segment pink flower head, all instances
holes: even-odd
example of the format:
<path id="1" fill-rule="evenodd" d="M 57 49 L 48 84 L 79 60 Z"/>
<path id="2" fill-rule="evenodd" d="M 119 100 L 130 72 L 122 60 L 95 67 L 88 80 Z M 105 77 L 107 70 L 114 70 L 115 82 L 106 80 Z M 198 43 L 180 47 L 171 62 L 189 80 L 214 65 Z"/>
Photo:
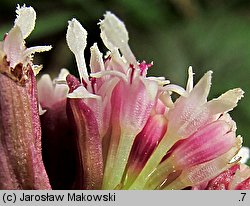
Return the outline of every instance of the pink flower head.
<path id="1" fill-rule="evenodd" d="M 162 77 L 149 77 L 146 72 L 153 64 L 137 60 L 128 44 L 129 37 L 124 23 L 108 11 L 99 24 L 101 31 L 100 35 L 108 51 L 104 58 L 96 43 L 91 47 L 90 66 L 86 65 L 84 53 L 87 43 L 87 32 L 75 18 L 68 22 L 66 38 L 69 49 L 74 53 L 79 75 L 79 79 L 63 68 L 58 78 L 51 80 L 50 75 L 43 75 L 37 84 L 39 92 L 37 96 L 35 77 L 41 67 L 32 64 L 33 53 L 50 50 L 50 46 L 26 48 L 24 40 L 34 28 L 36 14 L 32 7 L 17 7 L 17 18 L 13 27 L 0 45 L 0 176 L 0 188 L 7 189 L 63 189 L 228 189 L 249 189 L 250 177 L 249 167 L 239 162 L 244 158 L 239 157 L 243 139 L 236 135 L 236 124 L 228 114 L 243 96 L 243 91 L 238 88 L 230 90 L 215 99 L 207 100 L 211 84 L 212 72 L 208 71 L 194 86 L 192 66 L 188 71 L 188 79 L 186 89 L 174 84 Z M 180 96 L 174 101 L 172 93 L 176 93 Z"/>
<path id="2" fill-rule="evenodd" d="M 243 95 L 243 91 L 239 89 L 230 90 L 219 97 L 210 101 L 206 101 L 210 89 L 212 72 L 208 71 L 194 87 L 193 84 L 193 72 L 190 66 L 188 82 L 185 89 L 168 81 L 161 77 L 147 77 L 147 69 L 153 65 L 137 61 L 128 44 L 128 33 L 123 22 L 108 11 L 104 16 L 104 20 L 99 23 L 101 30 L 101 37 L 105 45 L 109 50 L 104 60 L 102 54 L 99 50 L 96 43 L 91 47 L 90 74 L 88 73 L 84 57 L 84 50 L 86 46 L 87 32 L 75 18 L 69 22 L 66 38 L 70 49 L 75 55 L 79 73 L 80 81 L 71 75 L 66 78 L 69 89 L 67 104 L 67 116 L 75 131 L 77 148 L 80 162 L 78 176 L 80 188 L 93 189 L 151 189 L 162 188 L 167 189 L 172 188 L 181 189 L 191 186 L 201 187 L 210 180 L 229 168 L 228 163 L 235 155 L 241 146 L 241 138 L 236 136 L 236 127 L 228 112 L 236 106 L 238 101 Z M 181 96 L 175 101 L 171 100 L 173 91 Z"/>

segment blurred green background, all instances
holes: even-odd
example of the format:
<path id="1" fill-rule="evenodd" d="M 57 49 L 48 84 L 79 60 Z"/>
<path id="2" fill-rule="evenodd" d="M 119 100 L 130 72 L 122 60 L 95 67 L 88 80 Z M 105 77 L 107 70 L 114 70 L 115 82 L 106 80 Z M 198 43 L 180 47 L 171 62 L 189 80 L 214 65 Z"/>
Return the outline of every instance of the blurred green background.
<path id="1" fill-rule="evenodd" d="M 185 86 L 187 69 L 189 65 L 193 66 L 196 81 L 208 70 L 214 70 L 213 81 L 210 98 L 216 97 L 227 90 L 240 86 L 245 92 L 245 97 L 231 114 L 238 124 L 238 133 L 244 137 L 244 144 L 250 146 L 250 50 L 250 1 L 244 0 L 150 0 L 122 0 L 118 1 L 112 0 L 103 1 L 93 0 L 47 0 L 39 1 L 31 0 L 21 1 L 1 0 L 0 15 L 0 36 L 11 28 L 15 15 L 14 11 L 17 3 L 33 6 L 37 12 L 37 21 L 36 28 L 27 41 L 27 46 L 53 44 L 53 51 L 37 56 L 36 61 L 44 63 L 44 71 L 56 75 L 61 67 L 66 67 L 74 74 L 76 70 L 75 61 L 66 44 L 65 37 L 68 20 L 75 17 L 84 25 L 88 32 L 88 48 L 94 43 L 98 42 L 100 49 L 106 51 L 99 36 L 98 22 L 106 11 L 111 11 L 124 21 L 129 32 L 130 38 L 130 46 L 139 60 L 154 61 L 154 65 L 150 71 L 150 75 L 164 76 L 173 82 Z M 85 54 L 89 57 L 89 48 Z"/>

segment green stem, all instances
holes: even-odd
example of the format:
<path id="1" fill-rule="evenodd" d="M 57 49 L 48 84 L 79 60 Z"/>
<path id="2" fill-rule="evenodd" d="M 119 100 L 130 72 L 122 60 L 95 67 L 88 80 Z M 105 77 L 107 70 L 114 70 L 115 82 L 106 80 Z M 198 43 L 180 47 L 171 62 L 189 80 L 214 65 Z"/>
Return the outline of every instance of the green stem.
<path id="1" fill-rule="evenodd" d="M 126 165 L 129 157 L 130 151 L 131 150 L 135 135 L 130 133 L 127 133 L 122 131 L 120 139 L 119 144 L 115 158 L 112 162 L 109 162 L 109 164 L 113 164 L 112 171 L 110 171 L 108 175 L 108 179 L 105 180 L 104 189 L 113 189 L 117 187 L 121 182 Z"/>
<path id="2" fill-rule="evenodd" d="M 104 176 L 102 188 L 104 189 L 108 189 L 108 185 L 112 169 L 113 169 L 113 164 L 115 160 L 117 149 L 119 141 L 119 135 L 118 137 L 117 133 L 112 133 L 111 139 L 110 141 L 110 145 L 108 151 L 107 159 L 106 160 Z"/>
<path id="3" fill-rule="evenodd" d="M 151 156 L 141 172 L 137 178 L 134 182 L 129 189 L 134 190 L 139 190 L 143 189 L 146 183 L 149 179 L 151 174 L 159 164 L 164 156 L 165 156 L 167 152 L 178 140 L 177 138 L 171 138 L 167 135 L 163 137 L 162 141 L 161 141 L 156 149 Z"/>

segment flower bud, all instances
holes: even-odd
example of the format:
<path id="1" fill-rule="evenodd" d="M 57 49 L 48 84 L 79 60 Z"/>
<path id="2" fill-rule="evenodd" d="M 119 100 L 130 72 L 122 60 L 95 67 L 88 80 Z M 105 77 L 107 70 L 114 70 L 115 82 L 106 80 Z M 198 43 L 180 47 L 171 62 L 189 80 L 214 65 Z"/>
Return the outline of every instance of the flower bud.
<path id="1" fill-rule="evenodd" d="M 190 167 L 194 165 L 200 164 L 215 158 L 228 151 L 232 147 L 235 142 L 235 133 L 230 131 L 231 128 L 229 124 L 223 121 L 216 121 L 202 128 L 192 135 L 186 139 L 173 151 L 172 156 L 174 162 L 176 162 L 176 166 L 181 168 Z"/>
<path id="2" fill-rule="evenodd" d="M 162 115 L 156 115 L 149 117 L 149 118 L 145 126 L 142 130 L 136 137 L 133 145 L 128 163 L 128 168 L 127 181 L 132 181 L 134 176 L 135 177 L 136 177 L 142 169 L 151 155 L 154 150 L 162 138 L 165 133 L 167 129 L 167 123 L 166 118 Z M 132 178 L 132 180 L 130 180 L 130 175 Z"/>

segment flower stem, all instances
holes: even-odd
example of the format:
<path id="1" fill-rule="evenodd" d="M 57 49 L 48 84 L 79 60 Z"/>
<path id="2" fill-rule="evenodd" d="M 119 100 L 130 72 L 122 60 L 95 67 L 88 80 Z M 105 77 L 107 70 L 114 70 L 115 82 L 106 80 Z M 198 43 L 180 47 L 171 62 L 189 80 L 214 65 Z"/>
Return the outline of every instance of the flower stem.
<path id="1" fill-rule="evenodd" d="M 113 189 L 117 187 L 121 182 L 126 165 L 129 157 L 130 151 L 131 150 L 135 135 L 131 133 L 121 132 L 121 135 L 118 148 L 117 147 L 117 152 L 115 158 L 111 163 L 110 158 L 107 162 L 108 166 L 109 165 L 105 171 L 105 177 L 109 175 L 109 177 L 107 178 L 105 178 L 103 186 L 104 189 Z M 111 172 L 109 174 L 106 172 L 110 171 L 111 169 Z M 112 170 L 111 168 L 111 164 L 113 164 Z"/>
<path id="2" fill-rule="evenodd" d="M 114 163 L 117 150 L 119 139 L 119 137 L 118 139 L 116 134 L 115 136 L 112 132 L 111 141 L 110 139 L 110 144 L 106 161 L 106 163 L 103 182 L 102 188 L 104 189 L 108 189 L 108 186 L 112 169 L 113 169 L 113 163 Z"/>
<path id="3" fill-rule="evenodd" d="M 129 189 L 134 190 L 139 190 L 143 189 L 150 177 L 150 175 L 155 169 L 161 161 L 162 159 L 166 154 L 169 149 L 174 145 L 177 140 L 177 138 L 170 138 L 169 135 L 165 135 L 162 140 L 159 144 L 158 146 L 151 156 L 141 172 L 137 178 L 134 182 Z"/>

